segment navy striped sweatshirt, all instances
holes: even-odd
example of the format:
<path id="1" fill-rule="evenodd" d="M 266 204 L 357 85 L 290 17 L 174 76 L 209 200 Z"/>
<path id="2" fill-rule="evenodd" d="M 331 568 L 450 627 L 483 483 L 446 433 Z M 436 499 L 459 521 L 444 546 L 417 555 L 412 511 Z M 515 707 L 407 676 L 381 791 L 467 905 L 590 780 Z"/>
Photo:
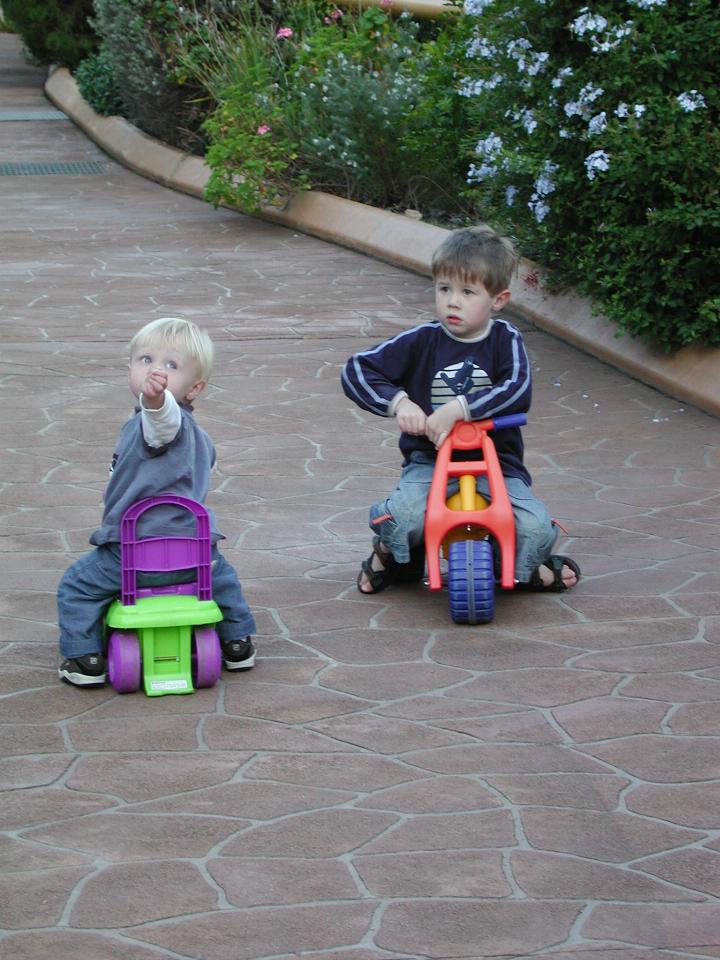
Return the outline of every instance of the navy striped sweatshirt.
<path id="1" fill-rule="evenodd" d="M 478 420 L 506 414 L 527 412 L 531 402 L 531 370 L 521 333 L 504 319 L 494 318 L 482 339 L 470 341 L 452 337 L 437 320 L 409 329 L 348 359 L 341 376 L 343 389 L 347 396 L 363 409 L 381 416 L 389 416 L 393 398 L 402 391 L 429 415 L 442 404 L 454 398 L 460 398 L 469 420 Z M 528 484 L 532 481 L 523 461 L 524 448 L 520 428 L 509 428 L 492 433 L 504 475 L 522 478 Z M 401 433 L 399 444 L 405 460 L 416 450 L 436 455 L 434 445 L 425 437 Z"/>

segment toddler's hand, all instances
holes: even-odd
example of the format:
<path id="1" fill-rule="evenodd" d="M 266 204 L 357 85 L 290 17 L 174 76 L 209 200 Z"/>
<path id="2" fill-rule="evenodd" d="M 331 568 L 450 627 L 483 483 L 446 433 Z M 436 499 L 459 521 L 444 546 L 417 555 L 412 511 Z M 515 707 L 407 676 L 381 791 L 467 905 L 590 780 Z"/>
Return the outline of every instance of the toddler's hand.
<path id="1" fill-rule="evenodd" d="M 464 411 L 459 400 L 454 399 L 444 404 L 436 410 L 427 419 L 425 434 L 438 450 L 452 428 L 457 421 L 464 419 Z"/>
<path id="2" fill-rule="evenodd" d="M 426 431 L 427 416 L 420 406 L 416 404 L 405 396 L 398 404 L 396 410 L 395 415 L 401 430 L 407 434 L 419 436 L 424 435 Z"/>
<path id="3" fill-rule="evenodd" d="M 150 372 L 145 379 L 142 392 L 144 405 L 151 409 L 158 409 L 163 406 L 165 390 L 168 382 L 168 376 L 165 371 L 156 369 Z"/>

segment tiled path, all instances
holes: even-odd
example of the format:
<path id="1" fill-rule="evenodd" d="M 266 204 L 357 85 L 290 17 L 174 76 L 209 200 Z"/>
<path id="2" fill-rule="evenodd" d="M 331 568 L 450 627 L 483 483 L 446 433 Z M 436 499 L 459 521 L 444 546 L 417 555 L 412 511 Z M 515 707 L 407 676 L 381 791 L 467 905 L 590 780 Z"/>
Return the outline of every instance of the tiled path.
<path id="1" fill-rule="evenodd" d="M 67 121 L 0 121 L 0 157 L 11 162 L 101 160 L 101 176 L 0 176 L 1 504 L 3 547 L 0 652 L 0 928 L 2 960 L 289 960 L 380 960 L 508 957 L 565 960 L 645 960 L 720 957 L 720 519 L 718 423 L 529 328 L 537 391 L 526 440 L 537 489 L 571 530 L 567 547 L 586 573 L 580 588 L 562 597 L 503 595 L 492 626 L 462 629 L 451 624 L 445 597 L 412 586 L 361 599 L 353 580 L 367 551 L 366 505 L 390 486 L 399 466 L 394 425 L 357 412 L 338 389 L 338 369 L 352 351 L 431 315 L 428 281 L 322 242 L 209 206 L 136 177 L 108 159 Z M 213 499 L 259 624 L 257 668 L 189 697 L 149 698 L 70 688 L 57 681 L 54 592 L 61 570 L 84 549 L 96 520 L 115 433 L 132 407 L 123 366 L 125 344 L 138 323 L 179 313 L 208 325 L 219 347 L 218 371 L 197 412 L 218 443 L 220 470 Z M 22 67 L 13 39 L 0 36 L 0 110 L 45 108 L 41 72 Z"/>

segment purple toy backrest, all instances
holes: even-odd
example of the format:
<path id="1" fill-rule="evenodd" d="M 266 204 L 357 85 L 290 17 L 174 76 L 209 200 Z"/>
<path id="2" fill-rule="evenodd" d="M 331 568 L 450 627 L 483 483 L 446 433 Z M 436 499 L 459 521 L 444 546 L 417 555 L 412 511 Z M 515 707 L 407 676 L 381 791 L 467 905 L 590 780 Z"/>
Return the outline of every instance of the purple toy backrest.
<path id="1" fill-rule="evenodd" d="M 189 498 L 171 494 L 165 494 L 140 500 L 130 506 L 124 514 L 121 523 L 121 601 L 123 605 L 134 605 L 137 597 L 137 573 L 170 571 L 197 568 L 196 592 L 200 600 L 212 599 L 211 574 L 211 549 L 210 524 L 208 512 L 202 504 Z M 161 505 L 172 505 L 184 508 L 194 515 L 196 522 L 196 537 L 179 536 L 155 537 L 136 540 L 136 530 L 138 518 L 148 510 Z"/>

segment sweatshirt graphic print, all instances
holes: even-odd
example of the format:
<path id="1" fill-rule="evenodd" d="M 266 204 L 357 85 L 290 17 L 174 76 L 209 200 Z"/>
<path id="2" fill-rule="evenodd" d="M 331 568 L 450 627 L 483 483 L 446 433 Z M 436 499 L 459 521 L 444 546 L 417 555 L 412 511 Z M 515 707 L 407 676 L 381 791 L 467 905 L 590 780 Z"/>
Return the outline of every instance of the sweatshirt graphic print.
<path id="1" fill-rule="evenodd" d="M 450 336 L 437 320 L 413 328 L 353 356 L 348 360 L 342 373 L 342 383 L 345 394 L 363 409 L 381 416 L 389 416 L 392 401 L 399 392 L 403 392 L 429 415 L 437 408 L 455 397 L 460 397 L 468 419 L 477 420 L 513 413 L 526 413 L 531 403 L 531 380 L 530 365 L 520 332 L 509 322 L 495 318 L 483 338 L 475 341 L 463 341 Z M 495 431 L 493 437 L 504 474 L 521 478 L 529 485 L 530 476 L 523 462 L 523 442 L 519 427 Z M 427 438 L 401 433 L 400 448 L 406 462 L 415 450 L 435 456 L 435 448 Z"/>

